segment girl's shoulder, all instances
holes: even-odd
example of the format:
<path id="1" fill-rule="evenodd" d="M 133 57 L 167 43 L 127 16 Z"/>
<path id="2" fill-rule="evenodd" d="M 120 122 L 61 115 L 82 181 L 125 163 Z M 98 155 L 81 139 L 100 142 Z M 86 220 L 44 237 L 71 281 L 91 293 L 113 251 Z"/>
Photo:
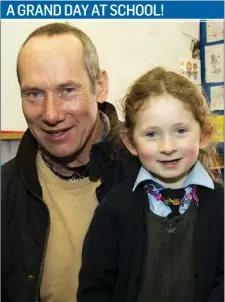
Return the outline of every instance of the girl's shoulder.
<path id="1" fill-rule="evenodd" d="M 224 185 L 216 182 L 214 182 L 214 189 L 209 188 L 201 186 L 199 186 L 197 190 L 198 190 L 199 194 L 206 199 L 211 199 L 212 197 L 215 198 L 219 198 L 223 200 L 224 190 Z"/>
<path id="2" fill-rule="evenodd" d="M 222 202 L 223 205 L 224 203 L 224 184 L 216 183 L 215 181 L 214 186 L 214 194 L 217 196 L 218 200 Z"/>
<path id="3" fill-rule="evenodd" d="M 126 215 L 128 214 L 132 216 L 135 212 L 139 212 L 143 207 L 145 203 L 143 198 L 139 198 L 139 195 L 135 194 L 137 193 L 133 191 L 134 182 L 130 179 L 125 179 L 125 180 L 111 189 L 109 193 L 105 196 L 99 206 L 103 211 L 105 211 L 116 214 L 117 216 L 120 215 Z"/>
<path id="4" fill-rule="evenodd" d="M 112 188 L 102 201 L 105 203 L 109 203 L 113 202 L 113 203 L 117 202 L 120 203 L 122 202 L 125 203 L 129 201 L 133 194 L 133 190 L 134 182 L 133 183 L 130 179 L 126 179 L 124 180 Z"/>
<path id="5" fill-rule="evenodd" d="M 224 187 L 223 185 L 218 183 L 214 183 L 214 189 L 210 189 L 205 187 L 198 187 L 197 189 L 197 193 L 199 200 L 199 208 L 202 209 L 201 213 L 208 213 L 207 215 L 215 216 L 219 218 L 220 216 L 223 220 L 224 212 Z"/>
<path id="6" fill-rule="evenodd" d="M 214 183 L 215 188 L 214 190 L 216 195 L 222 206 L 223 208 L 224 206 L 224 184 L 216 183 Z"/>
<path id="7" fill-rule="evenodd" d="M 214 181 L 215 191 L 222 193 L 224 192 L 224 184 L 215 182 Z"/>

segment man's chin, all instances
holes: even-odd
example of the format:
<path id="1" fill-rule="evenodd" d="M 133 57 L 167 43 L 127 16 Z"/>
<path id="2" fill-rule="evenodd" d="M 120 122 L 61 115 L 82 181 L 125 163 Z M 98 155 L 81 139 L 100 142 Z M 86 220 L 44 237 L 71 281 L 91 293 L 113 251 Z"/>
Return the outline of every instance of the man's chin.
<path id="1" fill-rule="evenodd" d="M 78 164 L 80 165 L 84 165 L 88 163 L 89 158 L 85 158 L 88 156 L 82 155 L 81 157 L 81 154 L 83 150 L 78 148 L 70 148 L 72 149 L 66 148 L 46 148 L 46 149 L 42 151 L 47 155 L 54 161 L 59 163 L 65 166 L 71 166 L 71 167 Z"/>
<path id="2" fill-rule="evenodd" d="M 85 164 L 88 162 L 89 158 L 89 149 L 87 146 L 88 137 L 87 139 L 82 141 L 82 140 L 78 142 L 73 142 L 74 144 L 71 143 L 71 141 L 59 144 L 52 143 L 46 140 L 38 140 L 39 144 L 39 149 L 54 160 L 63 164 L 64 165 L 68 165 L 72 164 L 77 161 L 82 163 L 79 164 Z"/>
<path id="3" fill-rule="evenodd" d="M 63 159 L 74 157 L 77 152 L 76 148 L 75 150 L 71 150 L 71 151 L 67 149 L 59 149 L 61 148 L 57 149 L 52 148 L 50 149 L 46 149 L 47 152 L 46 153 L 50 156 L 56 159 L 62 160 Z"/>

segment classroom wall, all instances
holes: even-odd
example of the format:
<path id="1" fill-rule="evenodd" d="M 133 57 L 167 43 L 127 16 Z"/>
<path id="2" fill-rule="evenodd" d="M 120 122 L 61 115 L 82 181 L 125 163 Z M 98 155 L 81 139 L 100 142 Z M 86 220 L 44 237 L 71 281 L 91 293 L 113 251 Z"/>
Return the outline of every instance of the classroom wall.
<path id="1" fill-rule="evenodd" d="M 11 158 L 15 157 L 16 154 L 19 146 L 20 141 L 18 140 L 4 140 L 6 141 L 1 141 L 1 164 L 3 164 L 10 160 Z"/>
<path id="2" fill-rule="evenodd" d="M 192 31 L 194 35 L 198 35 L 199 22 L 190 23 L 177 21 L 175 22 L 167 22 L 163 21 L 157 22 L 118 22 L 98 21 L 92 22 L 86 21 L 70 22 L 85 31 L 91 38 L 95 44 L 99 55 L 101 67 L 108 71 L 110 87 L 108 101 L 116 105 L 120 119 L 122 119 L 119 103 L 127 88 L 134 80 L 144 72 L 153 67 L 159 65 L 172 70 L 179 72 L 179 59 L 184 58 L 191 59 L 191 52 L 190 48 L 192 37 L 188 35 L 188 31 Z M 1 63 L 1 130 L 22 131 L 26 129 L 26 123 L 22 113 L 19 87 L 17 82 L 16 73 L 16 59 L 20 46 L 26 38 L 30 32 L 42 24 L 49 23 L 48 21 L 40 22 L 35 21 L 11 22 L 2 21 L 1 28 L 1 54 L 2 58 Z"/>

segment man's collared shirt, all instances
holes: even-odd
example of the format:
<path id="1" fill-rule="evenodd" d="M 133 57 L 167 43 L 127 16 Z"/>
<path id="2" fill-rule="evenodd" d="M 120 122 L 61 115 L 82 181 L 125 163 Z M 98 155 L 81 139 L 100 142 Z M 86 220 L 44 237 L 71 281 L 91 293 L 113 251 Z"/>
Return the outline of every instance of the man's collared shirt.
<path id="1" fill-rule="evenodd" d="M 190 189 L 190 185 L 198 185 L 206 187 L 212 189 L 214 189 L 214 184 L 211 178 L 205 169 L 199 161 L 198 160 L 189 174 L 181 188 L 184 188 L 187 193 Z M 152 212 L 160 216 L 164 217 L 168 216 L 169 213 L 171 213 L 171 209 L 164 203 L 160 200 L 156 200 L 152 195 L 148 194 L 149 198 L 150 208 Z M 142 166 L 140 169 L 134 185 L 133 190 L 134 191 L 139 184 L 144 181 L 148 180 L 157 183 L 157 182 L 150 172 L 147 170 Z M 190 204 L 190 200 L 189 202 L 185 202 L 182 206 L 180 206 L 179 212 L 182 214 L 186 211 Z M 160 184 L 161 189 L 165 189 L 166 187 L 161 186 Z"/>

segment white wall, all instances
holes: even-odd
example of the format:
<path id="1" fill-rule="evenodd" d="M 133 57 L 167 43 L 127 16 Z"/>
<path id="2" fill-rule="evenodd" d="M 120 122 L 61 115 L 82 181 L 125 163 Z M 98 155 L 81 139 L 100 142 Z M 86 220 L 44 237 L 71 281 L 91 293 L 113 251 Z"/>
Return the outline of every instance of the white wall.
<path id="1" fill-rule="evenodd" d="M 74 22 L 70 23 L 83 30 L 88 34 L 95 44 L 99 54 L 100 66 L 108 71 L 110 82 L 110 91 L 108 100 L 118 106 L 120 100 L 124 94 L 128 85 L 144 72 L 153 67 L 159 65 L 172 70 L 179 72 L 179 58 L 191 58 L 190 43 L 191 45 L 191 37 L 183 33 L 184 25 L 187 29 L 187 23 L 177 21 L 175 22 L 132 22 L 86 21 Z M 1 27 L 1 114 L 1 130 L 26 130 L 26 123 L 22 113 L 20 95 L 16 75 L 16 59 L 20 46 L 32 30 L 45 23 L 49 22 L 32 21 L 24 22 L 2 22 Z M 199 25 L 197 21 L 194 25 L 198 28 Z M 121 114 L 119 110 L 120 118 Z"/>

